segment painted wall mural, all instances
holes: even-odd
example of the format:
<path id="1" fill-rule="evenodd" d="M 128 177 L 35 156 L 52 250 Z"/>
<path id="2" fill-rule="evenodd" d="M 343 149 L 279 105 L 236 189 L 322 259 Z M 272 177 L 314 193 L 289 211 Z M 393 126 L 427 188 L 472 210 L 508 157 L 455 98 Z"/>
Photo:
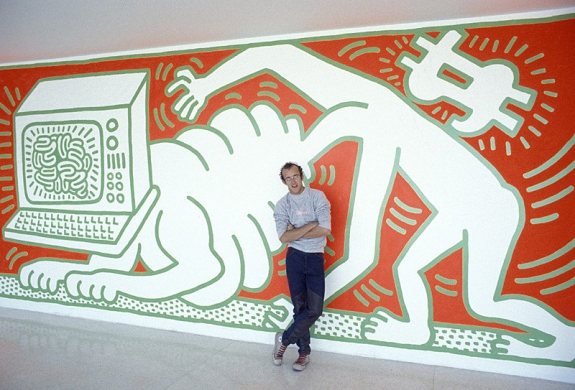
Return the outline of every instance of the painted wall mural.
<path id="1" fill-rule="evenodd" d="M 332 203 L 332 231 L 326 249 L 326 311 L 314 328 L 313 337 L 332 341 L 470 356 L 496 361 L 517 361 L 540 366 L 575 368 L 575 206 L 575 116 L 571 106 L 574 98 L 575 18 L 570 15 L 546 19 L 346 34 L 73 61 L 0 67 L 1 227 L 0 296 L 6 300 L 49 303 L 78 309 L 86 307 L 184 322 L 254 330 L 271 335 L 292 320 L 285 273 L 285 250 L 277 239 L 272 214 L 274 204 L 286 191 L 277 174 L 286 160 L 304 164 L 307 184 L 323 190 Z"/>

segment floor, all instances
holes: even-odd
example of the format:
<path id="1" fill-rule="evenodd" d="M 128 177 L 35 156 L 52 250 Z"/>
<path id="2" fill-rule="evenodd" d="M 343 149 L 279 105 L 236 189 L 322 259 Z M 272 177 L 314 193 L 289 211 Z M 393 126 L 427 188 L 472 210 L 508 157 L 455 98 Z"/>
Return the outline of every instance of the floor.
<path id="1" fill-rule="evenodd" d="M 304 372 L 294 372 L 290 366 L 297 353 L 295 348 L 289 348 L 281 368 L 271 363 L 271 340 L 269 345 L 242 342 L 181 333 L 36 313 L 12 309 L 0 308 L 0 389 L 171 389 L 400 389 L 461 389 L 558 390 L 575 389 L 574 385 L 563 383 L 472 371 L 357 357 L 316 351 L 312 356 L 312 361 Z"/>

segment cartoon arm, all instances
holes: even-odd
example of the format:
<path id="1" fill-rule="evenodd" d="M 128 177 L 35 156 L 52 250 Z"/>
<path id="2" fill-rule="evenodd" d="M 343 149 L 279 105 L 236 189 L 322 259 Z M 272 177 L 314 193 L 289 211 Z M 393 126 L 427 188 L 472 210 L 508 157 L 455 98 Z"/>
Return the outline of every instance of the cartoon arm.
<path id="1" fill-rule="evenodd" d="M 274 45 L 250 48 L 242 50 L 206 75 L 201 77 L 194 75 L 192 68 L 188 66 L 180 68 L 175 72 L 175 79 L 166 87 L 166 95 L 171 96 L 179 90 L 185 90 L 173 104 L 172 109 L 182 120 L 194 122 L 206 104 L 208 97 L 238 82 L 263 72 L 268 71 L 278 75 L 292 84 L 325 108 L 330 108 L 344 102 L 357 101 L 364 101 L 366 94 L 366 89 L 381 88 L 381 86 L 331 64 L 298 47 L 291 45 Z"/>

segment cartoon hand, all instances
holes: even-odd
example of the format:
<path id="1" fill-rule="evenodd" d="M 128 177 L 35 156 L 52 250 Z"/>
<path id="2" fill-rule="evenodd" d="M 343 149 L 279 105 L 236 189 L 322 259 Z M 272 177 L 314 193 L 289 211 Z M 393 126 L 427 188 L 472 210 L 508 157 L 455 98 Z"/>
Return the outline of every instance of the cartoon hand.
<path id="1" fill-rule="evenodd" d="M 180 120 L 192 123 L 196 121 L 200 111 L 202 110 L 205 104 L 207 93 L 202 92 L 202 79 L 197 79 L 192 68 L 187 65 L 176 70 L 174 79 L 166 88 L 166 96 L 172 96 L 180 89 L 184 91 L 176 101 L 172 104 L 172 111 L 177 115 Z"/>

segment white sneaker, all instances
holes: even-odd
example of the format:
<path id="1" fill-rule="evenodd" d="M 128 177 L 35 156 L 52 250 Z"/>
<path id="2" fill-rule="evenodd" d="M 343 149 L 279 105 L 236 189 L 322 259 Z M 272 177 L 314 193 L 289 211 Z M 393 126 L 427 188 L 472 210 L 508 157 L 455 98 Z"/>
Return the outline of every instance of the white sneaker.
<path id="1" fill-rule="evenodd" d="M 274 365 L 278 366 L 282 365 L 283 355 L 287 347 L 282 344 L 282 338 L 283 334 L 281 332 L 277 332 L 275 335 L 274 342 L 274 347 L 272 355 L 272 358 Z"/>
<path id="2" fill-rule="evenodd" d="M 294 371 L 303 371 L 309 363 L 310 361 L 310 356 L 305 354 L 300 354 L 298 358 L 293 364 L 292 366 Z"/>

